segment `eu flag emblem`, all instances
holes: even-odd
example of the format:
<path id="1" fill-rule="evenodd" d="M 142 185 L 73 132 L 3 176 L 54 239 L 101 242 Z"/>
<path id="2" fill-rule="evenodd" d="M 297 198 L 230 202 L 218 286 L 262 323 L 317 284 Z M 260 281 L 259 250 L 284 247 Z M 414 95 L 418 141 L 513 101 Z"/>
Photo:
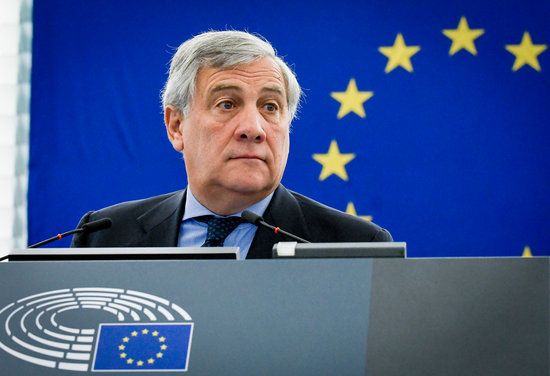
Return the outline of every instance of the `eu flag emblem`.
<path id="1" fill-rule="evenodd" d="M 192 323 L 173 323 L 169 324 L 101 324 L 100 326 L 93 366 L 93 371 L 127 370 L 132 371 L 187 371 L 193 326 Z"/>

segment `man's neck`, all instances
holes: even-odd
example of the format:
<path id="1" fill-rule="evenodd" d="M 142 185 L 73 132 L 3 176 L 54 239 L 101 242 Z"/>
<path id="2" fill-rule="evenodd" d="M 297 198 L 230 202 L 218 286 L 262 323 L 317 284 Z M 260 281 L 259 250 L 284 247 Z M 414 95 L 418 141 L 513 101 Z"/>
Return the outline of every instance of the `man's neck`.
<path id="1" fill-rule="evenodd" d="M 228 216 L 240 212 L 261 201 L 270 195 L 274 190 L 263 193 L 248 194 L 244 194 L 236 192 L 231 192 L 202 195 L 194 190 L 190 187 L 191 191 L 198 202 L 215 214 L 223 216 Z M 213 198 L 215 199 L 207 199 L 209 198 Z"/>

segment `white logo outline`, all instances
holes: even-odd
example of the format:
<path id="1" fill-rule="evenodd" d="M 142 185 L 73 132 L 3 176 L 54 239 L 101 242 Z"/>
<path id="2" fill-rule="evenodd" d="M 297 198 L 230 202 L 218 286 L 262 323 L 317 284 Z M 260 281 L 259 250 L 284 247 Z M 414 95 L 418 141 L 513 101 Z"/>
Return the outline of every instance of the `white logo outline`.
<path id="1" fill-rule="evenodd" d="M 98 330 L 90 328 L 74 328 L 58 323 L 57 314 L 70 310 L 87 309 L 100 310 L 114 315 L 119 324 L 160 324 L 191 323 L 192 317 L 178 305 L 158 296 L 129 289 L 97 287 L 80 287 L 48 291 L 28 296 L 11 303 L 0 309 L 0 349 L 23 361 L 52 369 L 87 372 L 102 372 L 92 370 L 93 360 L 92 353 L 94 340 L 97 348 Z M 171 372 L 177 370 L 150 369 L 149 372 Z M 187 362 L 188 365 L 193 331 L 191 332 Z M 137 370 L 119 370 L 123 372 L 134 372 Z M 9 343 L 3 339 L 9 339 Z"/>

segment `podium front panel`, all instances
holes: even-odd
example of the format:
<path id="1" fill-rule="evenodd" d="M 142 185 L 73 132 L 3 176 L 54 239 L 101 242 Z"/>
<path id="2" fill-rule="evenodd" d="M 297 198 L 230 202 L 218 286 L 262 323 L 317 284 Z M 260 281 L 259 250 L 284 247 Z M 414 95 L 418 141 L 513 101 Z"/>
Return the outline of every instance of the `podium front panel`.
<path id="1" fill-rule="evenodd" d="M 174 336 L 165 335 L 165 341 L 147 351 L 145 347 L 161 337 L 166 330 L 157 326 L 139 327 L 130 324 L 193 323 L 187 368 L 178 363 L 172 371 L 193 375 L 308 375 L 341 374 L 343 369 L 350 374 L 363 374 L 366 366 L 367 336 L 372 260 L 334 260 L 329 263 L 319 260 L 288 260 L 252 261 L 236 261 L 62 262 L 13 262 L 0 264 L 2 288 L 0 294 L 0 309 L 12 305 L 0 313 L 0 360 L 3 375 L 38 374 L 42 375 L 85 374 L 107 374 L 172 372 L 168 369 L 154 369 L 169 358 Z M 112 344 L 98 351 L 98 335 L 106 323 L 128 325 L 126 334 L 119 333 Z M 93 365 L 107 356 L 109 371 Z M 130 349 L 130 345 L 140 342 L 144 349 Z M 172 315 L 175 320 L 168 320 L 163 310 Z M 87 331 L 73 334 L 66 329 Z M 110 358 L 123 356 L 118 363 Z M 189 317 L 179 313 L 182 309 Z"/>
<path id="2" fill-rule="evenodd" d="M 488 259 L 374 259 L 203 261 L 18 262 L 0 263 L 0 362 L 2 375 L 38 374 L 43 375 L 121 375 L 128 374 L 157 375 L 161 373 L 196 375 L 494 375 L 549 375 L 549 266 L 547 258 Z"/>

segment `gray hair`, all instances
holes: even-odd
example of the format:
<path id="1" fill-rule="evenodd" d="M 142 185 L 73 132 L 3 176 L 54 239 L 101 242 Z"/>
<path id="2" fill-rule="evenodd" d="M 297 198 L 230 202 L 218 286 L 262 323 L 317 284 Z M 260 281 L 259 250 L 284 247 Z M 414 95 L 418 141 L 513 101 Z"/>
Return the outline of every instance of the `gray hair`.
<path id="1" fill-rule="evenodd" d="M 179 46 L 171 61 L 168 79 L 162 92 L 163 109 L 170 104 L 179 109 L 185 116 L 189 115 L 190 107 L 194 96 L 196 80 L 199 69 L 204 66 L 221 69 L 248 64 L 266 57 L 273 59 L 281 70 L 285 81 L 289 113 L 291 121 L 295 117 L 302 92 L 294 73 L 278 55 L 269 42 L 260 36 L 240 31 L 209 31 L 196 36 L 186 41 Z"/>

